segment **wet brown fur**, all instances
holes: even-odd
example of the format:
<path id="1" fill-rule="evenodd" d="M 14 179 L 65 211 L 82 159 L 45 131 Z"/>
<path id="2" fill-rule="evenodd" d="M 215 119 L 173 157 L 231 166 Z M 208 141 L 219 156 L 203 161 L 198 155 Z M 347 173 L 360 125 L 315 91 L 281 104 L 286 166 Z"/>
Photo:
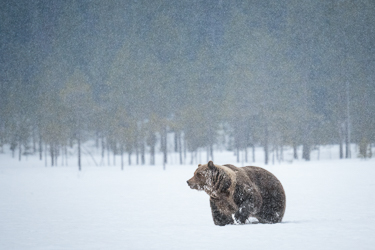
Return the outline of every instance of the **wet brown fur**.
<path id="1" fill-rule="evenodd" d="M 286 199 L 284 190 L 280 182 L 273 174 L 262 168 L 250 166 L 239 168 L 229 164 L 223 166 L 219 165 L 214 165 L 212 161 L 207 164 L 199 165 L 192 178 L 186 182 L 192 189 L 203 190 L 210 196 L 210 204 L 215 225 L 240 224 L 244 224 L 249 217 L 256 217 L 260 223 L 274 223 L 281 222 L 285 211 Z"/>

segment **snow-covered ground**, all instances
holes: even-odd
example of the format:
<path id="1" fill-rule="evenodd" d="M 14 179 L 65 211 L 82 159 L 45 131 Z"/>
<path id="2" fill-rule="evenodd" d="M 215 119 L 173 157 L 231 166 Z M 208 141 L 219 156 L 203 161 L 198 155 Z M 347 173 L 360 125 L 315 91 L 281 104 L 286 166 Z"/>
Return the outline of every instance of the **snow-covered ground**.
<path id="1" fill-rule="evenodd" d="M 45 167 L 44 161 L 39 161 L 36 155 L 20 162 L 6 154 L 0 154 L 0 249 L 198 249 L 375 249 L 375 180 L 375 160 L 350 159 L 346 160 L 330 159 L 328 150 L 322 150 L 320 160 L 304 161 L 286 161 L 265 166 L 260 162 L 254 164 L 265 168 L 275 174 L 283 184 L 287 198 L 287 206 L 283 223 L 270 225 L 257 224 L 233 225 L 222 227 L 215 226 L 212 220 L 208 197 L 205 193 L 191 190 L 185 182 L 192 176 L 196 165 L 177 165 L 178 155 L 169 161 L 174 163 L 167 166 L 164 172 L 162 166 L 126 166 L 122 172 L 117 159 L 117 166 L 95 166 L 87 155 L 81 172 L 78 171 L 73 158 L 69 159 L 69 166 Z M 231 163 L 238 166 L 232 152 L 216 152 L 214 162 L 218 164 Z M 256 160 L 262 161 L 260 150 Z M 202 164 L 207 159 L 202 156 Z"/>

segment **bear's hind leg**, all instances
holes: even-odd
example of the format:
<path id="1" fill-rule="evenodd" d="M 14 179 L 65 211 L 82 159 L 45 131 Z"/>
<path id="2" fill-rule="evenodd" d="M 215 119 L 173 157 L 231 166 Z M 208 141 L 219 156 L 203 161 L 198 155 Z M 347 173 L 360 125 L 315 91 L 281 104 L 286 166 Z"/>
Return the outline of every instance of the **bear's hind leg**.
<path id="1" fill-rule="evenodd" d="M 256 218 L 258 219 L 260 223 L 269 223 L 267 224 L 280 223 L 282 220 L 284 215 L 285 207 L 285 196 L 281 196 L 283 195 L 279 193 L 275 193 L 267 192 L 263 194 L 263 203 L 261 208 L 260 209 L 259 213 L 256 214 Z"/>
<path id="2" fill-rule="evenodd" d="M 262 211 L 255 216 L 258 219 L 259 223 L 268 224 L 280 223 L 282 220 L 282 216 L 277 212 L 268 212 Z"/>
<path id="3" fill-rule="evenodd" d="M 234 214 L 235 219 L 238 223 L 245 224 L 247 219 L 248 219 L 250 215 L 252 210 L 253 210 L 251 206 L 252 204 L 250 200 L 246 201 L 240 206 L 238 211 Z"/>

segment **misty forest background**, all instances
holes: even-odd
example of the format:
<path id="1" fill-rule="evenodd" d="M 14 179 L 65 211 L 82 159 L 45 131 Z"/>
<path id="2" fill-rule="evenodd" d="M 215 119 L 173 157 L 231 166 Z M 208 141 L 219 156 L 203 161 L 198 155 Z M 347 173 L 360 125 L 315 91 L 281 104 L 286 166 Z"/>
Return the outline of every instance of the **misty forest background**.
<path id="1" fill-rule="evenodd" d="M 302 147 L 302 158 L 309 160 L 311 151 L 319 145 L 333 144 L 340 145 L 337 155 L 341 158 L 356 157 L 350 150 L 349 143 L 357 143 L 361 157 L 371 157 L 371 143 L 375 143 L 375 1 L 369 0 L 354 1 L 344 0 L 305 1 L 297 0 L 228 1 L 178 0 L 83 1 L 1 0 L 0 8 L 0 154 L 8 146 L 14 157 L 21 160 L 25 154 L 39 154 L 40 160 L 48 154 L 50 165 L 56 165 L 57 158 L 66 154 L 69 147 L 77 148 L 78 162 L 80 168 L 81 144 L 90 140 L 94 141 L 103 154 L 136 156 L 137 161 L 123 160 L 121 164 L 155 164 L 155 153 L 162 152 L 166 164 L 168 152 L 179 152 L 181 165 L 196 161 L 196 152 L 205 150 L 209 159 L 214 159 L 214 149 L 220 147 L 233 151 L 238 155 L 243 151 L 250 162 L 253 147 L 264 147 L 266 165 L 269 160 L 269 152 L 277 150 L 281 158 L 283 149 L 292 147 L 297 158 L 297 147 Z"/>

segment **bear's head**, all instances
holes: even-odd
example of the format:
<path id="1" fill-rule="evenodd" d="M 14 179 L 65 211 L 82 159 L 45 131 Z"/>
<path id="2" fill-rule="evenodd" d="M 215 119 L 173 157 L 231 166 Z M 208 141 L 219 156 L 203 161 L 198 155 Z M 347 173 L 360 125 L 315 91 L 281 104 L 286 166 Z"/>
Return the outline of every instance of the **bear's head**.
<path id="1" fill-rule="evenodd" d="M 197 169 L 194 173 L 193 177 L 187 181 L 187 183 L 191 189 L 195 189 L 200 191 L 203 190 L 210 196 L 215 197 L 221 194 L 225 194 L 229 195 L 229 190 L 228 190 L 232 183 L 232 179 L 223 166 L 216 165 L 211 161 L 207 162 L 209 163 L 203 165 L 199 164 Z"/>

